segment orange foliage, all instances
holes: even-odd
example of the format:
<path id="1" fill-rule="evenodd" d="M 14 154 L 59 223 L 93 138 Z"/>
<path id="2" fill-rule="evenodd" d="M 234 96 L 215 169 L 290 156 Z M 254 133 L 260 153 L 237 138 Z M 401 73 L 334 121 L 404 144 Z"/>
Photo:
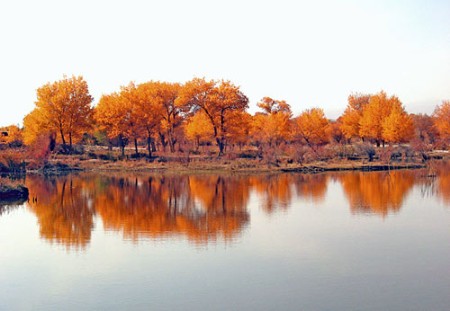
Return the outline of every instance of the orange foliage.
<path id="1" fill-rule="evenodd" d="M 229 81 L 214 81 L 216 80 L 207 81 L 204 79 L 195 78 L 184 85 L 180 99 L 181 102 L 189 105 L 195 110 L 202 109 L 210 121 L 213 128 L 213 134 L 219 148 L 219 154 L 223 154 L 225 146 L 228 131 L 229 121 L 233 116 L 233 112 L 238 111 L 244 112 L 248 105 L 248 98 L 240 91 L 239 87 L 235 86 Z"/>
<path id="2" fill-rule="evenodd" d="M 406 112 L 399 102 L 395 102 L 392 107 L 389 116 L 382 121 L 382 136 L 385 141 L 397 143 L 402 142 L 407 142 L 413 137 L 414 133 L 414 123 L 412 117 L 406 113 Z"/>
<path id="3" fill-rule="evenodd" d="M 433 114 L 434 120 L 434 125 L 437 130 L 438 131 L 441 138 L 445 141 L 450 141 L 450 102 L 448 99 L 447 101 L 443 101 L 441 105 L 437 106 Z"/>
<path id="4" fill-rule="evenodd" d="M 196 142 L 196 149 L 198 150 L 201 142 L 205 142 L 209 141 L 213 139 L 213 128 L 210 121 L 207 116 L 203 111 L 199 111 L 192 116 L 192 117 L 188 119 L 185 129 L 186 137 L 190 140 Z"/>
<path id="5" fill-rule="evenodd" d="M 360 133 L 360 122 L 363 112 L 364 107 L 369 103 L 370 95 L 362 94 L 353 94 L 348 97 L 348 105 L 341 118 L 341 129 L 347 139 L 354 137 L 359 137 Z"/>
<path id="6" fill-rule="evenodd" d="M 278 146 L 281 142 L 289 140 L 291 135 L 291 124 L 290 120 L 292 116 L 290 105 L 283 101 L 274 100 L 268 97 L 265 97 L 256 105 L 263 110 L 263 113 L 258 113 L 253 117 L 252 136 L 256 141 L 266 143 L 271 147 L 273 143 Z"/>
<path id="7" fill-rule="evenodd" d="M 22 131 L 18 126 L 14 125 L 9 125 L 11 126 L 1 127 L 0 130 L 0 143 L 4 143 L 9 145 L 11 146 L 15 144 L 17 145 L 21 145 L 23 141 L 23 136 Z"/>
<path id="8" fill-rule="evenodd" d="M 69 145 L 72 146 L 73 141 L 79 140 L 84 132 L 91 128 L 92 120 L 92 109 L 90 105 L 93 99 L 88 90 L 88 85 L 81 76 L 77 77 L 73 76 L 52 83 L 48 83 L 41 87 L 37 91 L 37 99 L 35 109 L 28 115 L 24 119 L 25 134 L 24 135 L 26 143 L 32 143 L 40 134 L 49 133 L 56 133 L 65 146 L 68 138 Z"/>
<path id="9" fill-rule="evenodd" d="M 296 122 L 296 132 L 300 139 L 304 140 L 308 146 L 312 147 L 326 143 L 329 141 L 329 137 L 328 132 L 329 121 L 326 119 L 322 109 L 318 108 L 313 108 L 305 111 L 297 117 Z"/>
<path id="10" fill-rule="evenodd" d="M 362 115 L 360 121 L 360 136 L 363 137 L 376 140 L 378 146 L 383 140 L 382 134 L 383 130 L 382 124 L 384 119 L 388 117 L 391 111 L 391 107 L 395 104 L 401 104 L 398 98 L 394 96 L 388 98 L 385 92 L 382 91 L 379 93 L 371 96 L 368 104 L 364 106 Z"/>

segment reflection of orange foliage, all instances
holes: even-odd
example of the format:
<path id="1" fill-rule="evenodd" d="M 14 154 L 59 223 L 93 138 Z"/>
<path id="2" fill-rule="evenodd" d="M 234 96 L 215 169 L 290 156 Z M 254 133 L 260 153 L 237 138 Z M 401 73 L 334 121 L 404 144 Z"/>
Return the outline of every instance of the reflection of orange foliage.
<path id="1" fill-rule="evenodd" d="M 135 239 L 141 236 L 149 236 L 155 238 L 174 235 L 185 235 L 191 240 L 198 242 L 204 242 L 222 236 L 226 239 L 232 238 L 248 220 L 248 215 L 245 209 L 247 195 L 243 196 L 231 186 L 234 182 L 229 180 L 223 181 L 223 177 L 208 176 L 204 177 L 172 176 L 152 176 L 148 178 L 139 177 L 111 179 L 109 184 L 97 198 L 95 203 L 96 209 L 101 216 L 105 227 L 114 230 L 122 230 L 126 236 Z"/>
<path id="2" fill-rule="evenodd" d="M 278 175 L 256 176 L 249 177 L 251 185 L 254 187 L 259 194 L 264 196 L 264 205 L 262 206 L 265 211 L 269 213 L 273 212 L 277 208 L 287 208 L 289 205 L 295 189 L 299 197 L 306 197 L 318 202 L 324 198 L 326 192 L 328 176 L 324 174 L 280 174 Z"/>
<path id="3" fill-rule="evenodd" d="M 44 179 L 34 176 L 26 178 L 26 186 L 29 188 L 30 194 L 29 208 L 37 215 L 40 228 L 41 237 L 52 242 L 55 241 L 67 246 L 84 247 L 89 243 L 93 226 L 93 218 L 94 212 L 90 203 L 91 199 L 86 190 L 86 186 L 80 183 L 79 179 L 75 177 L 71 178 L 64 177 L 51 179 Z"/>
<path id="4" fill-rule="evenodd" d="M 415 180 L 415 173 L 412 171 L 392 171 L 390 172 L 377 172 L 365 173 L 361 172 L 355 173 L 348 173 L 337 176 L 341 181 L 343 189 L 349 201 L 352 212 L 369 212 L 378 214 L 385 216 L 390 212 L 397 212 L 401 207 L 404 199 L 409 190 L 413 187 Z"/>
<path id="5" fill-rule="evenodd" d="M 121 231 L 125 238 L 136 240 L 144 238 L 164 238 L 182 236 L 195 243 L 206 243 L 212 240 L 222 239 L 228 241 L 237 236 L 250 219 L 247 209 L 251 191 L 255 191 L 261 198 L 263 210 L 268 213 L 288 208 L 294 195 L 310 199 L 317 202 L 324 199 L 330 177 L 341 182 L 345 194 L 349 201 L 351 211 L 355 213 L 369 212 L 385 216 L 400 209 L 407 194 L 416 182 L 432 181 L 424 186 L 433 188 L 446 202 L 450 202 L 450 163 L 435 166 L 436 178 L 424 179 L 424 172 L 403 170 L 387 172 L 351 172 L 340 174 L 282 174 L 243 176 L 227 175 L 171 175 L 117 174 L 113 176 L 91 175 L 85 174 L 77 176 L 45 178 L 38 176 L 28 176 L 25 183 L 30 192 L 30 200 L 27 206 L 38 216 L 41 238 L 72 247 L 84 247 L 89 243 L 94 223 L 94 215 L 100 216 L 106 230 Z"/>
<path id="6" fill-rule="evenodd" d="M 437 184 L 438 182 L 438 192 L 439 194 L 442 198 L 445 203 L 450 204 L 450 162 L 444 162 L 446 163 L 441 163 L 437 168 L 438 179 Z"/>

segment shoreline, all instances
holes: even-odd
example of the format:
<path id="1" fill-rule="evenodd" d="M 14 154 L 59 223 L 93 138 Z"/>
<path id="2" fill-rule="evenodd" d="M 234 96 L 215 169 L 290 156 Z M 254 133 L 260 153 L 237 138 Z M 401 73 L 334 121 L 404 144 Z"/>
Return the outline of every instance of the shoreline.
<path id="1" fill-rule="evenodd" d="M 108 161 L 90 160 L 77 162 L 72 166 L 59 162 L 49 165 L 44 169 L 36 170 L 27 170 L 25 174 L 39 174 L 54 175 L 81 172 L 103 173 L 106 172 L 139 172 L 162 173 L 212 173 L 216 172 L 233 173 L 311 173 L 345 171 L 385 171 L 403 169 L 418 169 L 427 167 L 428 163 L 409 162 L 401 163 L 363 162 L 341 161 L 333 162 L 319 162 L 304 164 L 290 164 L 272 165 L 259 163 L 255 161 L 222 161 L 183 163 L 161 163 L 147 162 L 143 160 L 123 161 L 112 162 Z M 437 161 L 446 161 L 446 159 Z"/>

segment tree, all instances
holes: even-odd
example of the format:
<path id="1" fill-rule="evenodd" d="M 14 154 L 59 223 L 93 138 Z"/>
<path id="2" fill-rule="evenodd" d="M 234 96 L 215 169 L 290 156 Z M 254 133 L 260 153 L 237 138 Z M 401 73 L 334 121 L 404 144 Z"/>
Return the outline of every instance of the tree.
<path id="1" fill-rule="evenodd" d="M 232 144 L 237 144 L 241 150 L 242 146 L 248 143 L 252 125 L 252 116 L 248 112 L 241 110 L 236 110 L 229 114 L 229 117 L 227 123 L 227 135 L 226 140 Z"/>
<path id="2" fill-rule="evenodd" d="M 362 115 L 359 123 L 360 127 L 359 135 L 362 137 L 375 140 L 378 147 L 380 144 L 385 142 L 382 134 L 383 132 L 383 128 L 382 124 L 385 118 L 389 116 L 394 105 L 401 105 L 401 103 L 397 97 L 395 96 L 388 97 L 384 91 L 381 91 L 380 93 L 370 96 L 369 103 L 364 106 Z"/>
<path id="3" fill-rule="evenodd" d="M 159 106 L 155 114 L 160 114 L 161 120 L 159 127 L 159 136 L 164 149 L 168 143 L 171 152 L 175 152 L 175 145 L 177 141 L 176 134 L 176 130 L 182 123 L 187 107 L 185 102 L 178 100 L 181 87 L 180 83 L 158 82 L 153 82 L 154 91 L 153 96 Z"/>
<path id="4" fill-rule="evenodd" d="M 95 109 L 94 117 L 99 126 L 100 130 L 105 130 L 109 139 L 118 138 L 122 152 L 123 157 L 125 153 L 125 147 L 128 142 L 129 134 L 128 129 L 128 125 L 124 116 L 128 115 L 128 108 L 126 104 L 125 106 L 119 93 L 113 93 L 108 95 L 103 95 Z"/>
<path id="5" fill-rule="evenodd" d="M 91 104 L 93 97 L 89 94 L 87 82 L 81 76 L 77 77 L 73 76 L 52 83 L 48 83 L 41 87 L 37 91 L 37 99 L 35 108 L 31 114 L 23 124 L 31 127 L 30 132 L 25 126 L 27 141 L 33 141 L 36 135 L 44 131 L 57 133 L 65 147 L 68 139 L 70 149 L 74 139 L 79 139 L 85 131 L 90 129 L 92 122 L 92 111 Z"/>
<path id="6" fill-rule="evenodd" d="M 441 105 L 437 106 L 433 114 L 434 121 L 434 125 L 437 130 L 439 133 L 441 139 L 445 141 L 446 141 L 450 140 L 450 100 L 445 100 L 447 101 L 443 101 Z"/>
<path id="7" fill-rule="evenodd" d="M 213 128 L 214 137 L 219 148 L 219 155 L 223 155 L 227 136 L 227 124 L 234 111 L 244 111 L 248 106 L 248 98 L 241 92 L 239 88 L 228 81 L 207 81 L 204 79 L 195 78 L 184 85 L 180 101 L 189 105 L 194 111 L 199 109 L 204 111 L 210 121 Z"/>
<path id="8" fill-rule="evenodd" d="M 368 104 L 370 99 L 370 95 L 366 94 L 351 94 L 348 98 L 348 105 L 341 118 L 341 129 L 346 138 L 350 139 L 354 137 L 359 137 L 360 133 L 360 122 L 363 112 L 364 107 Z"/>
<path id="9" fill-rule="evenodd" d="M 274 144 L 278 146 L 281 142 L 286 141 L 290 138 L 291 132 L 291 125 L 290 120 L 292 116 L 290 105 L 283 100 L 274 100 L 269 97 L 265 97 L 256 105 L 264 111 L 256 114 L 253 118 L 253 123 L 252 136 L 258 141 L 268 144 L 270 148 Z"/>
<path id="10" fill-rule="evenodd" d="M 414 124 L 415 132 L 416 139 L 423 143 L 428 144 L 432 144 L 435 142 L 438 135 L 437 129 L 434 127 L 433 118 L 426 114 L 413 114 L 412 116 Z"/>
<path id="11" fill-rule="evenodd" d="M 213 138 L 214 131 L 212 127 L 211 123 L 205 112 L 201 110 L 196 113 L 190 118 L 188 120 L 185 129 L 186 137 L 190 140 L 195 142 L 196 146 L 196 150 L 198 150 L 201 142 L 206 141 Z"/>
<path id="12" fill-rule="evenodd" d="M 159 94 L 160 90 L 159 86 L 162 85 L 158 82 L 150 81 L 137 86 L 137 94 L 138 100 L 137 105 L 138 113 L 140 114 L 142 125 L 145 131 L 147 138 L 147 142 L 148 154 L 150 158 L 152 155 L 153 145 L 153 136 L 156 134 L 157 130 L 161 123 L 163 116 L 163 100 Z"/>
<path id="13" fill-rule="evenodd" d="M 18 126 L 14 125 L 10 125 L 10 126 L 0 128 L 1 135 L 0 136 L 0 142 L 8 144 L 10 147 L 15 146 L 21 146 L 23 143 L 23 136 L 22 131 Z"/>
<path id="14" fill-rule="evenodd" d="M 408 114 L 406 112 L 400 102 L 395 101 L 391 109 L 389 116 L 382 121 L 382 137 L 384 141 L 396 143 L 404 142 L 408 142 L 412 138 L 414 134 L 414 125 L 412 117 Z"/>
<path id="15" fill-rule="evenodd" d="M 329 121 L 325 117 L 323 110 L 319 108 L 313 108 L 307 110 L 300 114 L 296 119 L 296 131 L 300 139 L 304 141 L 311 149 L 315 151 L 316 147 L 319 145 L 327 143 L 329 140 L 328 131 Z"/>

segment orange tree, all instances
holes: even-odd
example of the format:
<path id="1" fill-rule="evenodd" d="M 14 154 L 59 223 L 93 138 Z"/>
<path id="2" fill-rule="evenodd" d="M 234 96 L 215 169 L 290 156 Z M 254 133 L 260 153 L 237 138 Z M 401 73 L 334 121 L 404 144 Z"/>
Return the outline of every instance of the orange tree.
<path id="1" fill-rule="evenodd" d="M 267 143 L 271 148 L 274 143 L 277 147 L 281 142 L 289 140 L 291 133 L 291 125 L 290 120 L 292 116 L 290 105 L 283 100 L 274 100 L 269 97 L 265 97 L 256 105 L 264 111 L 256 114 L 253 118 L 252 135 L 255 140 L 259 142 Z"/>
<path id="2" fill-rule="evenodd" d="M 92 122 L 92 112 L 91 103 L 93 98 L 89 93 L 88 86 L 85 80 L 81 76 L 77 77 L 73 76 L 69 78 L 66 77 L 59 81 L 45 84 L 37 90 L 37 97 L 36 106 L 32 112 L 24 118 L 25 137 L 25 141 L 29 143 L 35 141 L 38 135 L 44 132 L 56 133 L 64 146 L 67 146 L 67 138 L 69 142 L 70 149 L 74 139 L 79 139 L 85 131 L 90 130 Z"/>
<path id="3" fill-rule="evenodd" d="M 359 137 L 360 133 L 360 122 L 363 112 L 364 107 L 369 103 L 370 95 L 364 94 L 351 94 L 348 98 L 348 104 L 346 109 L 340 119 L 340 126 L 345 138 L 350 139 L 354 137 Z"/>
<path id="4" fill-rule="evenodd" d="M 443 141 L 449 141 L 450 139 L 450 102 L 448 99 L 447 101 L 443 101 L 441 105 L 437 106 L 433 114 L 434 120 L 434 125 L 438 132 L 440 137 Z"/>
<path id="5" fill-rule="evenodd" d="M 183 86 L 182 94 L 180 97 L 180 101 L 190 106 L 193 111 L 198 110 L 203 110 L 210 122 L 213 128 L 213 134 L 219 149 L 219 156 L 224 153 L 228 129 L 229 120 L 233 117 L 235 111 L 244 111 L 248 106 L 248 98 L 241 92 L 239 88 L 228 81 L 214 81 L 216 80 L 207 81 L 204 79 L 195 78 L 187 83 Z"/>
<path id="6" fill-rule="evenodd" d="M 383 123 L 384 119 L 390 115 L 393 105 L 401 105 L 399 99 L 395 96 L 388 97 L 384 91 L 381 91 L 380 93 L 370 96 L 369 103 L 363 108 L 363 112 L 359 124 L 360 126 L 359 135 L 364 138 L 376 140 L 375 141 L 378 147 L 382 143 L 384 146 L 385 140 L 383 134 Z"/>
<path id="7" fill-rule="evenodd" d="M 329 133 L 328 129 L 329 125 L 329 121 L 325 117 L 323 110 L 319 108 L 313 108 L 305 111 L 300 114 L 295 120 L 296 124 L 296 133 L 300 139 L 306 143 L 315 153 L 318 146 L 327 143 L 329 140 Z"/>

